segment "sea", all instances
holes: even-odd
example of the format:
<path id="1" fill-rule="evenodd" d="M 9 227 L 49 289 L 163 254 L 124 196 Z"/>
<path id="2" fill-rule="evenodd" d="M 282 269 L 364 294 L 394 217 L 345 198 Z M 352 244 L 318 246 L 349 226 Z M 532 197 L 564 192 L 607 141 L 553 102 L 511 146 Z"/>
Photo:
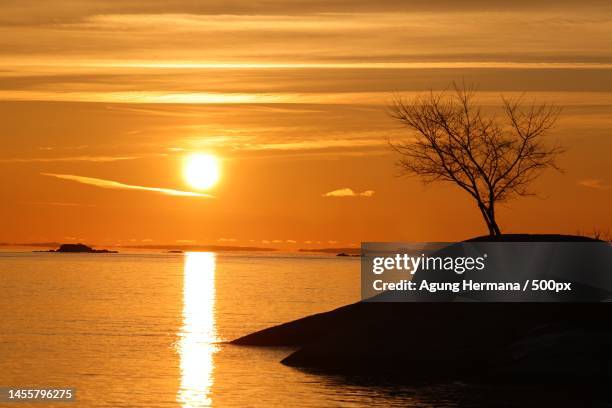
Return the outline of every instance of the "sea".
<path id="1" fill-rule="evenodd" d="M 333 376 L 283 366 L 280 362 L 292 349 L 236 346 L 227 342 L 258 330 L 312 314 L 326 311 L 360 300 L 359 258 L 297 253 L 221 252 L 84 254 L 2 251 L 0 256 L 0 387 L 31 388 L 70 388 L 75 390 L 76 401 L 51 404 L 37 402 L 3 403 L 8 407 L 74 406 L 93 407 L 359 407 L 382 406 L 415 407 L 449 407 L 466 406 L 465 398 L 476 391 L 467 384 L 402 384 L 373 378 Z M 509 393 L 479 389 L 478 393 L 486 395 L 484 406 L 507 406 Z"/>

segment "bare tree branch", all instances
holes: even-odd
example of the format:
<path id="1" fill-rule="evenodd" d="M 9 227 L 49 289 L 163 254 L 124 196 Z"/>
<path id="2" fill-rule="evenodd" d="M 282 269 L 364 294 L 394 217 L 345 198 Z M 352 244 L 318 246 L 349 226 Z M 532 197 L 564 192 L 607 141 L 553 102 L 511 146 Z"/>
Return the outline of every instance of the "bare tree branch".
<path id="1" fill-rule="evenodd" d="M 443 92 L 421 95 L 409 100 L 397 96 L 389 109 L 390 116 L 413 131 L 413 139 L 397 142 L 390 142 L 390 146 L 402 157 L 397 161 L 404 174 L 420 176 L 425 183 L 443 181 L 455 183 L 475 199 L 491 235 L 501 234 L 495 218 L 495 204 L 517 196 L 531 195 L 528 186 L 547 168 L 559 169 L 554 160 L 565 150 L 559 146 L 547 146 L 543 140 L 557 121 L 560 111 L 557 107 L 544 104 L 525 104 L 522 98 L 509 99 L 502 97 L 505 120 L 501 120 L 492 114 L 485 115 L 476 100 L 476 88 L 452 84 L 453 93 Z"/>

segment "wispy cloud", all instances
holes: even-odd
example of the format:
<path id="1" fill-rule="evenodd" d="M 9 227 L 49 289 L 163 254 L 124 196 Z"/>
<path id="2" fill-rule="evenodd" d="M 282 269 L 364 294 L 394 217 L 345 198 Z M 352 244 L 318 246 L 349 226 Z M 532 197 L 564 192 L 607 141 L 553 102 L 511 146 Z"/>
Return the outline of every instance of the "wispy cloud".
<path id="1" fill-rule="evenodd" d="M 604 190 L 608 190 L 612 188 L 612 186 L 609 185 L 604 183 L 601 179 L 586 179 L 584 180 L 580 180 L 578 184 L 584 187 L 595 189 Z"/>
<path id="2" fill-rule="evenodd" d="M 184 191 L 165 188 L 151 187 L 125 184 L 115 181 L 96 178 L 65 174 L 41 173 L 41 175 L 67 180 L 69 180 L 84 184 L 91 185 L 103 188 L 112 189 L 137 190 L 153 192 L 174 196 L 203 197 L 213 198 L 214 196 L 208 194 L 188 191 Z"/>
<path id="3" fill-rule="evenodd" d="M 75 161 L 96 162 L 110 162 L 126 160 L 132 160 L 140 158 L 139 156 L 72 156 L 70 157 L 39 158 L 16 158 L 0 159 L 0 162 L 26 163 L 33 162 L 71 162 Z"/>
<path id="4" fill-rule="evenodd" d="M 290 142 L 246 144 L 242 148 L 254 150 L 304 150 L 315 149 L 338 148 L 352 147 L 355 148 L 379 146 L 383 146 L 387 144 L 387 141 L 379 137 L 380 138 L 366 139 L 339 139 L 331 140 L 327 139 L 309 140 Z"/>
<path id="5" fill-rule="evenodd" d="M 65 202 L 27 202 L 24 204 L 31 205 L 51 206 L 70 207 L 80 207 L 78 206 L 94 207 L 94 205 L 90 204 L 84 204 Z"/>
<path id="6" fill-rule="evenodd" d="M 324 197 L 371 197 L 375 194 L 373 190 L 368 190 L 358 193 L 349 188 L 343 188 L 332 191 L 328 192 L 322 195 Z"/>

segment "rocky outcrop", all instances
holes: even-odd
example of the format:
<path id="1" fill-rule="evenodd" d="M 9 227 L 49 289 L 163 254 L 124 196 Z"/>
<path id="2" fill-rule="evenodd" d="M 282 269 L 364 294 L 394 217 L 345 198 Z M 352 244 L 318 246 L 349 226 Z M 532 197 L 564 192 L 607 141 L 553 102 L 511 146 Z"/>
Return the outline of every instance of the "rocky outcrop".
<path id="1" fill-rule="evenodd" d="M 434 381 L 465 380 L 509 383 L 532 382 L 605 382 L 612 379 L 612 303 L 524 303 L 434 302 L 384 303 L 358 302 L 329 312 L 313 315 L 254 333 L 235 340 L 232 344 L 260 346 L 290 346 L 299 348 L 281 362 L 286 365 L 331 373 L 347 374 L 388 375 L 416 380 Z M 539 240 L 551 242 L 552 238 L 567 240 L 573 237 L 547 236 Z M 535 240 L 534 236 L 523 236 L 515 239 Z M 579 243 L 584 237 L 575 237 Z"/>

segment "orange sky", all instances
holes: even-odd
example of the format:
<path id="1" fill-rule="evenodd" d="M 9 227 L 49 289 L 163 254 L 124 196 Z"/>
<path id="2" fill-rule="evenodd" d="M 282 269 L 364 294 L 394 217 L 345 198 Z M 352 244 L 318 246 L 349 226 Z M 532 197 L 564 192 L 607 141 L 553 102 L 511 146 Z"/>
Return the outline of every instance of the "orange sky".
<path id="1" fill-rule="evenodd" d="M 424 187 L 415 179 L 398 178 L 388 140 L 407 135 L 384 112 L 394 93 L 410 94 L 430 89 L 442 89 L 455 79 L 479 84 L 483 104 L 495 111 L 501 94 L 512 95 L 528 92 L 528 97 L 564 107 L 562 117 L 552 136 L 569 149 L 559 162 L 566 174 L 545 173 L 535 186 L 541 197 L 511 201 L 501 209 L 499 220 L 504 232 L 571 232 L 612 229 L 612 181 L 612 6 L 604 1 L 561 1 L 552 6 L 538 6 L 526 1 L 508 2 L 471 0 L 459 3 L 452 1 L 323 1 L 297 2 L 269 1 L 55 1 L 53 9 L 32 1 L 4 1 L 0 24 L 0 182 L 1 242 L 81 241 L 101 245 L 132 245 L 189 243 L 298 248 L 358 245 L 359 241 L 426 240 L 458 240 L 487 232 L 477 210 L 463 193 L 449 184 Z M 191 191 L 181 173 L 182 160 L 191 152 L 212 152 L 222 160 L 222 178 L 209 197 L 169 195 L 168 190 Z M 159 190 L 107 188 L 91 178 Z M 356 195 L 339 197 L 328 192 L 350 188 Z"/>

